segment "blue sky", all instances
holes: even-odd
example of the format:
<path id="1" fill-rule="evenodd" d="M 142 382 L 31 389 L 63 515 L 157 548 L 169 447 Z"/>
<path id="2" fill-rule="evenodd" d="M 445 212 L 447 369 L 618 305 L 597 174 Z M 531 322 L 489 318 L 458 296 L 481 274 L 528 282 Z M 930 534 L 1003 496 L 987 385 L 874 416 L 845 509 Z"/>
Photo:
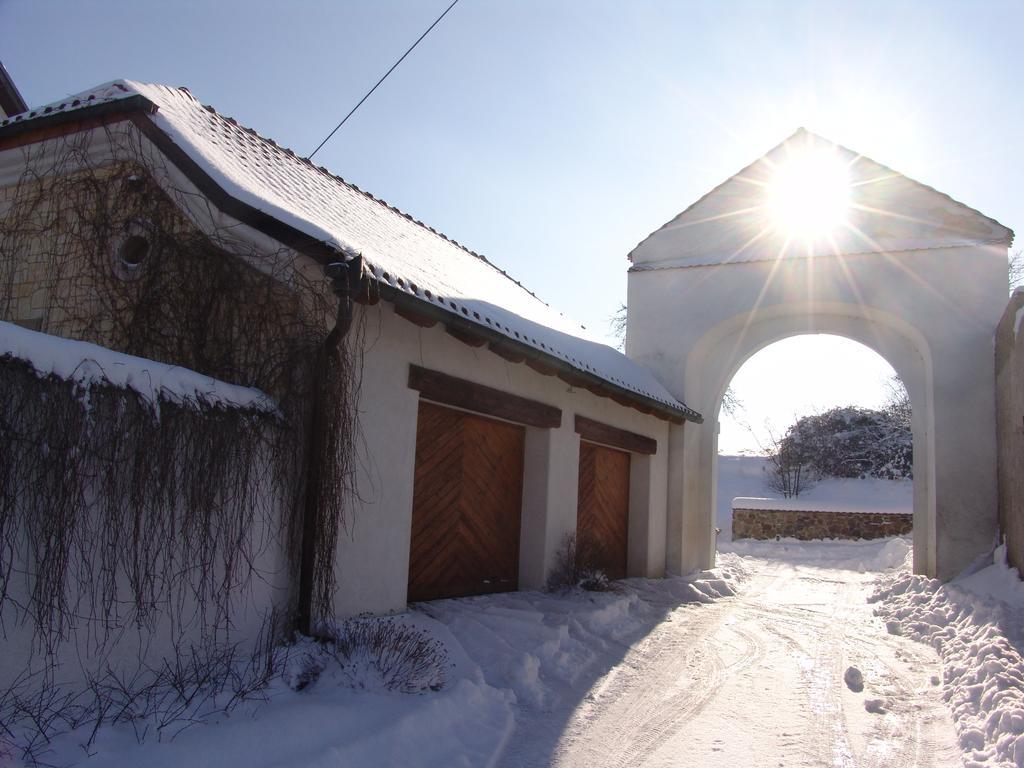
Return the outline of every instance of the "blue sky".
<path id="1" fill-rule="evenodd" d="M 1024 228 L 1023 56 L 1017 31 L 1024 25 L 1024 2 L 646 2 L 461 0 L 450 14 L 317 156 L 317 162 L 484 254 L 555 306 L 600 333 L 625 296 L 627 253 L 642 237 L 803 125 L 950 194 L 1013 228 Z M 37 105 L 118 77 L 188 86 L 199 99 L 302 154 L 308 154 L 372 84 L 448 4 L 446 0 L 323 2 L 100 0 L 0 0 L 0 56 L 28 102 Z M 832 364 L 827 347 L 813 355 L 822 370 Z"/>

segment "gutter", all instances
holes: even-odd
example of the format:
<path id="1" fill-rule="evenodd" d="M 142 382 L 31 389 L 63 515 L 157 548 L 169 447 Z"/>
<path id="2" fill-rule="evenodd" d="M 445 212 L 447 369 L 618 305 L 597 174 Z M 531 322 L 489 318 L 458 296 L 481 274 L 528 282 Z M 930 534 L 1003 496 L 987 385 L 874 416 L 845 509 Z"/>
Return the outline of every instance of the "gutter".
<path id="1" fill-rule="evenodd" d="M 335 323 L 317 351 L 313 379 L 313 399 L 307 431 L 307 465 L 300 558 L 296 624 L 297 631 L 308 636 L 313 635 L 313 590 L 316 566 L 316 544 L 320 537 L 319 525 L 321 502 L 321 478 L 325 458 L 323 448 L 326 441 L 324 402 L 332 394 L 324 390 L 328 362 L 350 330 L 353 317 L 353 299 L 365 289 L 366 282 L 362 257 L 358 255 L 345 261 L 335 261 L 325 266 L 325 273 L 331 278 L 333 290 L 339 301 Z"/>
<path id="2" fill-rule="evenodd" d="M 678 408 L 617 385 L 591 373 L 580 370 L 556 357 L 544 353 L 503 334 L 470 321 L 452 312 L 420 299 L 393 286 L 370 277 L 369 281 L 381 299 L 391 302 L 398 308 L 404 308 L 430 320 L 442 323 L 458 335 L 477 339 L 489 345 L 492 351 L 507 358 L 510 353 L 527 361 L 535 362 L 534 368 L 543 367 L 572 385 L 591 390 L 602 390 L 598 394 L 608 396 L 623 405 L 642 406 L 640 410 L 651 413 L 674 423 L 690 422 L 703 423 L 703 415 L 685 406 Z M 356 299 L 362 303 L 369 303 L 366 298 Z"/>
<path id="3" fill-rule="evenodd" d="M 43 131 L 79 121 L 114 122 L 98 119 L 117 115 L 127 120 L 133 113 L 155 114 L 158 109 L 156 104 L 141 94 L 137 94 L 132 96 L 94 103 L 87 101 L 72 100 L 58 107 L 49 107 L 20 114 L 0 120 L 0 144 L 6 143 L 7 139 L 31 132 Z"/>

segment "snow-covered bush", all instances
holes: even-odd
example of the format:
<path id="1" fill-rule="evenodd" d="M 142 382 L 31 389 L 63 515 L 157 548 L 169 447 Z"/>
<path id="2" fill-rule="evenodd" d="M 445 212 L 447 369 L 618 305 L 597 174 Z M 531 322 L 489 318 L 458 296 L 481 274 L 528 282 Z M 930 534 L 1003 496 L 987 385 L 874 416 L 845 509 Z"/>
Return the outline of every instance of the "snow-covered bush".
<path id="1" fill-rule="evenodd" d="M 339 624 L 322 625 L 320 642 L 304 638 L 297 644 L 297 652 L 293 652 L 284 673 L 285 681 L 293 690 L 302 690 L 328 677 L 333 679 L 336 684 L 355 689 L 412 693 L 440 690 L 445 685 L 448 656 L 444 645 L 427 631 L 392 618 L 351 618 Z"/>
<path id="2" fill-rule="evenodd" d="M 780 458 L 780 463 L 788 467 L 803 465 L 811 469 L 816 475 L 846 478 L 872 477 L 895 479 L 912 477 L 912 434 L 908 423 L 888 409 L 881 411 L 851 406 L 830 409 L 823 413 L 803 417 L 791 426 L 779 443 L 774 455 Z"/>

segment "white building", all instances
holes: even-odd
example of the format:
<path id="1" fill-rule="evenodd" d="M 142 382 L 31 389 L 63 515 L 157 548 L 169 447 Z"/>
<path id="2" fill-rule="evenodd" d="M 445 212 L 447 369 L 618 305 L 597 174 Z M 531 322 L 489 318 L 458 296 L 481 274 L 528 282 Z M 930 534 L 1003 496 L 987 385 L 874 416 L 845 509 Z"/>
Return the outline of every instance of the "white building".
<path id="1" fill-rule="evenodd" d="M 949 579 L 991 545 L 996 535 L 996 473 L 993 334 L 1007 299 L 1007 251 L 1014 233 L 999 223 L 937 191 L 844 148 L 801 130 L 644 239 L 630 254 L 627 355 L 653 370 L 660 381 L 706 416 L 703 425 L 688 427 L 681 439 L 684 468 L 669 497 L 668 570 L 684 572 L 712 564 L 714 555 L 713 519 L 718 416 L 723 393 L 740 366 L 757 351 L 778 340 L 803 333 L 833 333 L 862 343 L 886 358 L 909 389 L 913 412 L 914 456 L 914 568 L 918 572 Z"/>

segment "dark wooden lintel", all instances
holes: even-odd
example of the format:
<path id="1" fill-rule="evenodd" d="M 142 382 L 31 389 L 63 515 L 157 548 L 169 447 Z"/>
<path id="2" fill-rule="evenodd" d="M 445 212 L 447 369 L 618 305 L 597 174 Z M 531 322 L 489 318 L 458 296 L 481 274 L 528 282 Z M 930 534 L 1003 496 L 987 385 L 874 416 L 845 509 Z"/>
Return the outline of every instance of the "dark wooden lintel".
<path id="1" fill-rule="evenodd" d="M 657 452 L 657 441 L 648 437 L 599 422 L 580 415 L 575 415 L 575 430 L 583 440 L 601 444 L 633 453 L 652 455 Z"/>
<path id="2" fill-rule="evenodd" d="M 410 365 L 408 386 L 420 392 L 422 398 L 443 405 L 447 405 L 525 425 L 543 428 L 558 428 L 561 424 L 562 412 L 559 408 L 483 385 L 414 365 Z"/>

